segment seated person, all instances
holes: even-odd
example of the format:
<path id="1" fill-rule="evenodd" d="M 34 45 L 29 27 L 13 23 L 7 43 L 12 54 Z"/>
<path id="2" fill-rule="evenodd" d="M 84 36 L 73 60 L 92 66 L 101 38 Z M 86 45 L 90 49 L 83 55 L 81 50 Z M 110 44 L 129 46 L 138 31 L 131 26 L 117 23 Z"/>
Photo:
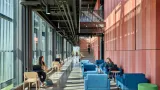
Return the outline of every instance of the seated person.
<path id="1" fill-rule="evenodd" d="M 39 77 L 42 84 L 42 86 L 44 86 L 44 82 L 46 78 L 46 73 L 48 70 L 44 61 L 44 57 L 42 56 L 40 57 L 39 58 L 39 65 L 41 66 L 42 70 L 43 71 L 37 72 Z"/>
<path id="2" fill-rule="evenodd" d="M 110 71 L 111 69 L 114 65 L 114 64 L 109 57 L 108 59 L 107 57 L 107 66 Z"/>
<path id="3" fill-rule="evenodd" d="M 61 67 L 60 63 L 57 61 L 53 61 L 53 69 L 60 71 L 60 67 Z"/>
<path id="4" fill-rule="evenodd" d="M 58 63 L 63 64 L 63 60 L 62 62 L 61 57 L 59 54 L 57 58 L 55 58 L 55 61 L 60 62 Z"/>
<path id="5" fill-rule="evenodd" d="M 111 70 L 112 71 L 117 71 L 118 69 L 117 65 L 116 65 L 112 62 L 110 58 L 107 58 L 107 68 L 108 70 L 106 71 L 110 71 L 108 73 L 108 77 L 112 76 Z"/>
<path id="6" fill-rule="evenodd" d="M 56 58 L 55 61 L 59 62 L 61 65 L 61 61 L 60 58 Z"/>

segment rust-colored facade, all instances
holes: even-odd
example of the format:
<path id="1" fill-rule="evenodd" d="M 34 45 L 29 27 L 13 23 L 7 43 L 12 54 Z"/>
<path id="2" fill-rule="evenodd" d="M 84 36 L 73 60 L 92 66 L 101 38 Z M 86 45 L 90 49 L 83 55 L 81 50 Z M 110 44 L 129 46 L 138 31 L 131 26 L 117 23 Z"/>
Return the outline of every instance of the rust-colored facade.
<path id="1" fill-rule="evenodd" d="M 160 34 L 158 30 L 160 28 L 158 25 L 159 20 L 158 19 L 158 14 L 159 14 L 158 10 L 158 6 L 156 6 L 160 1 L 152 0 L 105 0 L 104 3 L 104 14 L 105 18 L 104 21 L 106 22 L 105 37 L 105 58 L 109 57 L 116 63 L 125 70 L 123 71 L 126 72 L 134 72 L 145 73 L 147 78 L 151 80 L 151 82 L 159 85 L 160 87 L 160 80 L 157 78 L 160 78 L 160 74 L 158 70 L 160 66 L 159 57 L 158 58 L 159 50 L 159 43 L 158 39 L 160 39 L 158 35 L 159 34 Z"/>
<path id="2" fill-rule="evenodd" d="M 160 20 L 160 0 L 104 0 L 104 20 L 106 23 L 105 33 L 104 38 L 104 44 L 105 60 L 108 56 L 109 57 L 117 64 L 124 69 L 124 72 L 139 73 L 144 73 L 148 79 L 150 79 L 151 83 L 158 84 L 156 85 L 160 86 L 160 71 L 158 70 L 160 67 L 160 56 L 159 58 L 160 52 L 160 24 L 159 26 Z M 93 44 L 93 49 L 95 54 L 96 60 L 99 56 L 99 48 L 98 44 L 96 43 L 100 41 L 99 37 L 92 42 Z M 98 0 L 95 9 L 98 9 L 99 5 L 99 0 Z M 98 54 L 96 53 L 98 50 Z"/>

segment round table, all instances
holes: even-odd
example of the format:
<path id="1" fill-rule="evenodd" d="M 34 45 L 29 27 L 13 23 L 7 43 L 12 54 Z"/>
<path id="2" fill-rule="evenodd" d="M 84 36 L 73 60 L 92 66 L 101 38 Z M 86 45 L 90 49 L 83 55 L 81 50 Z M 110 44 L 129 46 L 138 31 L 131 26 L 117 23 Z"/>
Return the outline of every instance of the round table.
<path id="1" fill-rule="evenodd" d="M 113 76 L 112 76 L 114 79 L 115 82 L 115 77 L 121 72 L 119 71 L 111 71 L 112 74 L 113 72 Z"/>
<path id="2" fill-rule="evenodd" d="M 139 84 L 138 85 L 138 90 L 158 90 L 158 86 L 154 84 L 148 83 L 141 83 Z"/>

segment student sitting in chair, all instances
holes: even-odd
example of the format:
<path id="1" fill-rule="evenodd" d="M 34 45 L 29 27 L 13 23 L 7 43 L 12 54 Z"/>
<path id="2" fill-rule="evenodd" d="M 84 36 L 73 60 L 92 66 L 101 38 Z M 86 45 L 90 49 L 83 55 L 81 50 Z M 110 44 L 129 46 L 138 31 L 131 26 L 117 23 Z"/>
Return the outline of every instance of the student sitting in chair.
<path id="1" fill-rule="evenodd" d="M 110 58 L 107 58 L 107 68 L 109 72 L 108 73 L 109 79 L 112 75 L 111 71 L 118 71 L 118 69 L 117 65 L 116 65 L 112 62 Z"/>
<path id="2" fill-rule="evenodd" d="M 56 58 L 55 60 L 57 63 L 58 61 L 60 65 L 61 63 L 61 62 L 60 58 Z"/>
<path id="3" fill-rule="evenodd" d="M 40 57 L 39 58 L 39 65 L 41 66 L 42 70 L 43 71 L 38 72 L 38 75 L 42 84 L 42 86 L 46 86 L 44 84 L 44 82 L 46 78 L 46 73 L 48 70 L 48 69 L 44 61 L 44 57 L 42 56 Z"/>

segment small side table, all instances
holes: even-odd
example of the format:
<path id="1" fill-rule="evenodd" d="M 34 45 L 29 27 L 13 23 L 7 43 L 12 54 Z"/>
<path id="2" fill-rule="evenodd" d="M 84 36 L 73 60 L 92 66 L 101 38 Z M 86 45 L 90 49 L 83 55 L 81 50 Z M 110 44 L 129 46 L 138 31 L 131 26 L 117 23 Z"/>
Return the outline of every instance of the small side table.
<path id="1" fill-rule="evenodd" d="M 112 74 L 113 72 L 113 76 L 112 76 L 114 79 L 115 82 L 115 77 L 121 72 L 119 71 L 111 71 Z"/>

